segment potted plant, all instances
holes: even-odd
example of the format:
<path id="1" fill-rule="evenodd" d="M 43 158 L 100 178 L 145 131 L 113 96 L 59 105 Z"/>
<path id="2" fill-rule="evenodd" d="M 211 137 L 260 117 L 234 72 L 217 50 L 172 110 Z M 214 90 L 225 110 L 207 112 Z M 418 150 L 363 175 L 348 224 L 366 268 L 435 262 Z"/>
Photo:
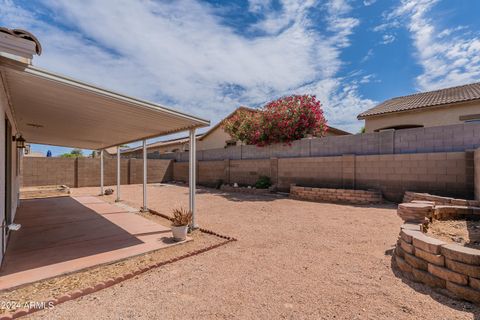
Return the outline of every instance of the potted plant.
<path id="1" fill-rule="evenodd" d="M 192 220 L 192 212 L 185 209 L 181 208 L 179 209 L 174 209 L 173 212 L 172 227 L 172 231 L 173 237 L 175 241 L 182 241 L 186 239 L 188 228 Z"/>

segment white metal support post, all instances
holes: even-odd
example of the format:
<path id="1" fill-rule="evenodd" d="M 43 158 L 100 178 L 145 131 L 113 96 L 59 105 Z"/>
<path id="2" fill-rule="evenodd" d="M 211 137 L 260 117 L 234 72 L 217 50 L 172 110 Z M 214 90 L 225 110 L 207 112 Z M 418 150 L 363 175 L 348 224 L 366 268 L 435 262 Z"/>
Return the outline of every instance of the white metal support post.
<path id="1" fill-rule="evenodd" d="M 147 149 L 146 140 L 143 140 L 143 205 L 141 209 L 144 213 L 148 211 L 147 202 Z"/>
<path id="2" fill-rule="evenodd" d="M 192 213 L 192 229 L 198 228 L 196 221 L 195 203 L 196 183 L 196 144 L 195 129 L 190 129 L 189 158 L 189 209 Z"/>
<path id="3" fill-rule="evenodd" d="M 119 202 L 120 200 L 120 187 L 121 169 L 121 163 L 120 146 L 117 146 L 117 185 L 116 196 L 116 200 L 114 201 Z"/>
<path id="4" fill-rule="evenodd" d="M 103 148 L 100 152 L 100 195 L 103 196 L 104 194 L 104 152 Z"/>

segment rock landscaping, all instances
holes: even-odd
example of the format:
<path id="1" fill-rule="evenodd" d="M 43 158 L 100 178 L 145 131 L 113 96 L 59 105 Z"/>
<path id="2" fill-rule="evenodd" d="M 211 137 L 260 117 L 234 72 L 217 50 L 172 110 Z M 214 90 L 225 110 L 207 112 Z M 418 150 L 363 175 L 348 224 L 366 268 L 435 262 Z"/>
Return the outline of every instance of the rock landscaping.
<path id="1" fill-rule="evenodd" d="M 52 197 L 67 196 L 70 194 L 70 190 L 68 186 L 64 185 L 52 185 L 48 186 L 26 187 L 20 188 L 20 199 L 30 199 L 41 198 Z"/>
<path id="2" fill-rule="evenodd" d="M 225 184 L 221 185 L 220 190 L 227 192 L 235 192 L 248 194 L 263 195 L 272 193 L 272 191 L 270 188 L 266 189 L 260 189 L 252 187 L 243 187 L 237 186 L 237 187 Z"/>
<path id="3" fill-rule="evenodd" d="M 480 249 L 480 216 L 475 218 L 470 218 L 458 220 L 433 220 L 428 226 L 427 233 L 431 236 L 449 243 L 455 243 L 473 248 Z"/>
<path id="4" fill-rule="evenodd" d="M 479 221 L 480 215 L 480 208 L 471 205 L 479 204 L 474 201 L 441 197 L 424 194 L 407 193 L 405 199 L 413 202 L 400 204 L 396 213 L 407 223 L 402 225 L 394 256 L 395 265 L 400 269 L 405 276 L 414 281 L 423 283 L 431 287 L 441 289 L 440 291 L 448 295 L 475 303 L 480 305 L 480 250 L 475 248 L 476 243 L 472 243 L 468 240 L 456 241 L 455 235 L 452 237 L 448 237 L 449 232 L 442 227 L 453 225 L 461 226 L 471 219 Z M 478 223 L 474 223 L 474 229 L 477 229 Z"/>

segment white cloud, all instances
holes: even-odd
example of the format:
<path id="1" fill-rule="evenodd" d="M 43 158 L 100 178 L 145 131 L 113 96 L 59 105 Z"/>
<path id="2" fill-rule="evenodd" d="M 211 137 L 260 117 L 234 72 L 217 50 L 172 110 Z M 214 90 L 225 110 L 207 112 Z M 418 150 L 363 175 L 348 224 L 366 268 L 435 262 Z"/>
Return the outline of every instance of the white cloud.
<path id="1" fill-rule="evenodd" d="M 442 29 L 429 18 L 432 9 L 438 1 L 436 0 L 405 0 L 387 17 L 389 20 L 402 19 L 406 19 L 408 29 L 410 32 L 416 48 L 416 57 L 424 72 L 416 78 L 420 90 L 430 90 L 478 81 L 480 78 L 480 38 L 477 36 L 469 36 L 467 32 L 457 36 L 455 32 L 466 28 L 463 26 L 447 29 Z"/>
<path id="2" fill-rule="evenodd" d="M 373 31 L 378 32 L 382 32 L 392 28 L 397 28 L 401 26 L 400 22 L 395 20 L 394 21 L 388 22 L 383 23 L 374 27 L 373 30 Z"/>
<path id="3" fill-rule="evenodd" d="M 365 63 L 367 61 L 374 55 L 374 51 L 373 48 L 370 48 L 365 56 L 361 59 L 361 63 Z"/>
<path id="4" fill-rule="evenodd" d="M 265 11 L 265 18 L 254 27 L 264 31 L 265 35 L 251 38 L 243 36 L 221 22 L 213 7 L 191 0 L 167 2 L 117 1 L 91 1 L 43 0 L 43 6 L 52 20 L 43 21 L 38 15 L 7 0 L 0 1 L 0 21 L 6 26 L 24 28 L 36 34 L 44 47 L 43 55 L 34 59 L 34 64 L 118 91 L 173 106 L 209 119 L 214 123 L 241 104 L 256 105 L 286 94 L 297 92 L 315 93 L 323 101 L 330 124 L 352 128 L 362 125 L 355 120 L 358 113 L 374 103 L 359 94 L 359 85 L 338 75 L 343 63 L 340 57 L 342 49 L 350 45 L 350 38 L 359 21 L 348 16 L 352 8 L 346 1 L 332 0 L 325 6 L 329 35 L 310 29 L 311 22 L 307 14 L 317 3 L 313 1 L 283 0 L 281 11 L 268 10 L 271 1 L 253 0 L 248 4 L 251 12 Z M 70 27 L 65 29 L 57 25 Z"/>
<path id="5" fill-rule="evenodd" d="M 365 6 L 370 6 L 377 2 L 377 0 L 364 0 L 363 3 Z"/>
<path id="6" fill-rule="evenodd" d="M 390 34 L 384 34 L 382 37 L 382 44 L 389 44 L 395 41 L 395 39 L 396 39 L 394 35 Z"/>

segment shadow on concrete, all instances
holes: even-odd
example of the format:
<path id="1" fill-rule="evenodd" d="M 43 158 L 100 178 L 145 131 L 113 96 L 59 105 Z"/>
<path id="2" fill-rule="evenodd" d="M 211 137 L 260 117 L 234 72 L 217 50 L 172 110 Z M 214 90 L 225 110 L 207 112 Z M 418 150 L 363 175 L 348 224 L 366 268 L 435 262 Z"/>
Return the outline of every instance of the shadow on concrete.
<path id="1" fill-rule="evenodd" d="M 56 198 L 23 200 L 14 221 L 22 225 L 20 230 L 12 232 L 3 265 L 0 272 L 2 276 L 27 270 L 106 252 L 142 244 L 141 240 L 107 219 L 101 214 L 85 206 L 73 198 L 69 197 L 60 197 Z M 106 215 L 112 212 L 105 212 Z"/>
<path id="2" fill-rule="evenodd" d="M 480 320 L 480 307 L 474 304 L 467 301 L 455 299 L 445 295 L 449 293 L 442 293 L 447 289 L 432 288 L 422 283 L 416 282 L 413 280 L 412 276 L 403 272 L 397 267 L 393 253 L 390 249 L 385 251 L 385 253 L 392 256 L 391 263 L 391 268 L 395 276 L 400 279 L 403 283 L 407 285 L 417 292 L 425 295 L 429 295 L 433 299 L 438 302 L 453 309 L 464 312 L 469 312 L 473 314 L 473 319 Z M 442 319 L 441 314 L 439 319 Z"/>

